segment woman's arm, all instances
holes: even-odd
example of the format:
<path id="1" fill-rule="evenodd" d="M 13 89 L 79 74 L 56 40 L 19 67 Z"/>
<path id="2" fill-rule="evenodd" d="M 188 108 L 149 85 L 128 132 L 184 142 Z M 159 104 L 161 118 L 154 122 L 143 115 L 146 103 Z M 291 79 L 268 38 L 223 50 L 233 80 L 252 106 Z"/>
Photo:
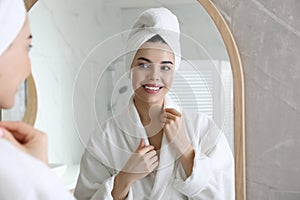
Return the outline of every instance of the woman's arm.
<path id="1" fill-rule="evenodd" d="M 234 162 L 232 153 L 227 141 L 226 137 L 222 133 L 218 141 L 215 145 L 213 149 L 206 154 L 196 149 L 192 172 L 188 178 L 183 165 L 180 163 L 174 184 L 174 186 L 177 190 L 185 195 L 191 199 L 211 199 L 230 200 L 234 200 L 235 195 L 234 184 Z"/>
<path id="2" fill-rule="evenodd" d="M 213 121 L 207 117 L 191 116 L 184 116 L 188 119 L 183 120 L 182 114 L 174 109 L 166 109 L 163 115 L 164 129 L 166 135 L 172 146 L 180 157 L 179 167 L 177 171 L 176 179 L 173 186 L 179 191 L 191 199 L 225 199 L 234 200 L 234 164 L 232 152 L 224 135 L 217 127 Z M 186 131 L 191 131 L 190 133 L 194 146 L 190 144 Z"/>

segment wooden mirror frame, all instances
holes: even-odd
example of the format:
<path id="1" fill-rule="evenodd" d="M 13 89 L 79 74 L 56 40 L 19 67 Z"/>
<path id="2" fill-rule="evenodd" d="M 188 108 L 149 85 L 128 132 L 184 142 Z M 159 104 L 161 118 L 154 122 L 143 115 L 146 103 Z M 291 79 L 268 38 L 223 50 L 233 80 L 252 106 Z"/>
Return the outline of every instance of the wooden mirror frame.
<path id="1" fill-rule="evenodd" d="M 241 61 L 237 46 L 234 39 L 232 34 L 226 22 L 222 16 L 214 5 L 210 0 L 197 0 L 203 7 L 207 12 L 211 18 L 214 22 L 220 33 L 222 37 L 227 50 L 231 66 L 233 78 L 234 107 L 234 149 L 235 171 L 235 188 L 236 200 L 246 200 L 246 175 L 245 148 L 245 112 L 244 83 L 243 70 Z"/>
<path id="2" fill-rule="evenodd" d="M 232 34 L 226 22 L 218 10 L 213 3 L 209 0 L 197 0 L 203 7 L 214 22 L 222 37 L 228 54 L 231 66 L 233 78 L 234 107 L 234 149 L 235 171 L 235 190 L 236 200 L 246 200 L 246 178 L 245 145 L 245 108 L 244 87 L 244 83 L 243 70 L 241 61 L 238 49 Z M 34 123 L 36 115 L 37 107 L 37 99 L 35 85 L 32 76 L 27 79 L 28 89 L 28 96 L 27 109 L 23 120 L 30 123 Z M 31 8 L 38 0 L 26 0 L 25 4 L 28 12 Z"/>
<path id="3" fill-rule="evenodd" d="M 35 83 L 33 77 L 31 73 L 30 75 L 26 80 L 27 91 L 27 95 L 26 108 L 24 116 L 22 120 L 24 122 L 29 124 L 33 126 L 35 122 L 37 114 L 37 95 Z M 38 0 L 26 0 L 25 3 L 25 5 L 28 12 L 37 1 Z"/>

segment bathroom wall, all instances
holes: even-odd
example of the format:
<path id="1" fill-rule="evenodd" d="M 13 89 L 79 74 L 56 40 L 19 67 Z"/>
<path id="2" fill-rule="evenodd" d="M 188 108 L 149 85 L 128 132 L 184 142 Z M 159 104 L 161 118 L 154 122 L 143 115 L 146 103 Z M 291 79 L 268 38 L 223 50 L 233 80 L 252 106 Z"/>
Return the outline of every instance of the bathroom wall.
<path id="1" fill-rule="evenodd" d="M 75 164 L 80 162 L 80 158 L 84 148 L 75 125 L 73 113 L 72 97 L 76 76 L 84 59 L 93 48 L 102 41 L 113 33 L 118 31 L 117 27 L 122 25 L 116 23 L 112 26 L 111 21 L 119 17 L 118 11 L 112 12 L 100 1 L 96 0 L 87 2 L 85 1 L 71 1 L 49 0 L 41 0 L 30 10 L 29 15 L 33 37 L 33 48 L 31 52 L 32 68 L 32 72 L 36 82 L 38 97 L 38 112 L 35 127 L 44 131 L 49 135 L 49 158 L 50 162 L 54 163 Z M 92 121 L 87 118 L 87 126 L 86 133 L 89 134 L 94 126 Z M 93 80 L 86 76 L 89 85 Z M 84 90 L 88 90 L 90 88 L 88 84 Z M 110 27 L 105 29 L 102 27 Z"/>
<path id="2" fill-rule="evenodd" d="M 245 83 L 246 107 L 246 134 L 247 190 L 247 199 L 251 200 L 262 199 L 283 200 L 300 200 L 300 161 L 299 157 L 300 153 L 300 91 L 299 87 L 300 77 L 300 0 L 271 0 L 267 1 L 261 0 L 212 0 L 215 4 L 227 21 L 233 33 L 240 51 L 244 69 Z"/>

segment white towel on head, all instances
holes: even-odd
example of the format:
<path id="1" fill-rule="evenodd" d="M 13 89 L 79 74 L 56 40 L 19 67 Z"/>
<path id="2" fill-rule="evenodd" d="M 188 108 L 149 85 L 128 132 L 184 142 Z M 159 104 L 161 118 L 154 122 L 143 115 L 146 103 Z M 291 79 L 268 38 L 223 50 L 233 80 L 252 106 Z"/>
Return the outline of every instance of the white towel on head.
<path id="1" fill-rule="evenodd" d="M 175 70 L 177 70 L 180 64 L 181 57 L 180 40 L 180 34 L 179 23 L 176 16 L 172 12 L 165 8 L 152 8 L 145 11 L 140 15 L 136 21 L 130 34 L 127 43 L 126 52 L 127 54 L 125 59 L 126 67 L 130 68 L 137 50 L 147 41 L 157 34 L 161 36 L 164 40 L 170 47 L 172 49 L 175 56 Z"/>
<path id="2" fill-rule="evenodd" d="M 0 0 L 0 52 L 0 56 L 2 55 L 15 39 L 23 26 L 25 21 L 26 15 L 26 11 L 25 6 L 23 0 Z"/>

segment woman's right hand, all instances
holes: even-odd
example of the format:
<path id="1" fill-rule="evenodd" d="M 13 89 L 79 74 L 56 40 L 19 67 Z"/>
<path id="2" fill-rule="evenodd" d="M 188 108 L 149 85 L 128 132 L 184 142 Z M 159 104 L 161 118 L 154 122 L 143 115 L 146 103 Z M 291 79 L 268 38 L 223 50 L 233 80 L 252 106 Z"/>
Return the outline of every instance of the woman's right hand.
<path id="1" fill-rule="evenodd" d="M 40 160 L 46 164 L 47 166 L 48 162 L 48 148 L 47 150 L 48 143 L 48 139 L 46 134 L 42 132 L 23 122 L 0 122 L 0 136 L 10 142 L 23 151 Z"/>
<path id="2" fill-rule="evenodd" d="M 143 139 L 141 139 L 140 143 L 134 154 L 131 156 L 123 168 L 121 172 L 119 172 L 117 176 L 115 178 L 114 187 L 112 191 L 112 196 L 116 199 L 123 199 L 127 196 L 130 186 L 132 183 L 145 177 L 153 171 L 154 171 L 157 166 L 158 166 L 158 157 L 156 151 L 154 150 L 154 146 L 151 145 L 145 146 L 145 143 Z"/>

